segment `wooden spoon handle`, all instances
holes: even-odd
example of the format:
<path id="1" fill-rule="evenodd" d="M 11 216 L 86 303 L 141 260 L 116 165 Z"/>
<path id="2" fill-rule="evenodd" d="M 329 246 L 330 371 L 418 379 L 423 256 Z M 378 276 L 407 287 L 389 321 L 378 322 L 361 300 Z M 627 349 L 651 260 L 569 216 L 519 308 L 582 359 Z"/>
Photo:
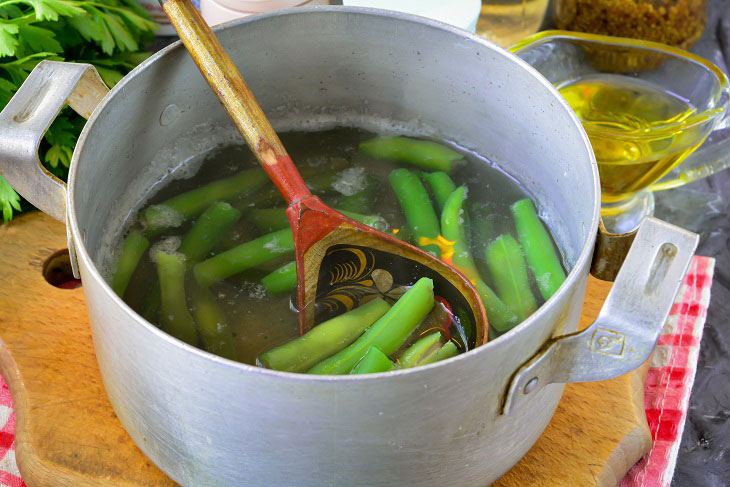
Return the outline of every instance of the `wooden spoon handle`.
<path id="1" fill-rule="evenodd" d="M 160 0 L 161 5 L 194 61 L 253 152 L 288 204 L 312 196 L 274 130 L 237 69 L 199 12 L 189 0 Z"/>

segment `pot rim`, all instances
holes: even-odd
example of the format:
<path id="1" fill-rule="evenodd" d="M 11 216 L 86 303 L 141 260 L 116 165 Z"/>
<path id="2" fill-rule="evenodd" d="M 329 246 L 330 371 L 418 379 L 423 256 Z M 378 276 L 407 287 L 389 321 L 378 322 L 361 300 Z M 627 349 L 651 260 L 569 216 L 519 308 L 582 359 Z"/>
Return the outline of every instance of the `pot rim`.
<path id="1" fill-rule="evenodd" d="M 462 360 L 474 360 L 507 340 L 514 340 L 543 317 L 552 304 L 562 299 L 582 276 L 578 273 L 579 269 L 588 268 L 587 263 L 591 259 L 600 218 L 600 187 L 597 163 L 587 135 L 580 122 L 567 103 L 549 81 L 525 61 L 485 39 L 468 31 L 434 20 L 406 13 L 365 7 L 320 6 L 316 7 L 298 7 L 253 15 L 222 24 L 212 30 L 217 31 L 280 16 L 313 14 L 327 12 L 333 15 L 354 13 L 366 16 L 393 17 L 399 21 L 420 24 L 432 29 L 446 31 L 482 45 L 498 54 L 509 58 L 535 77 L 537 81 L 553 93 L 556 102 L 568 112 L 587 149 L 593 175 L 593 214 L 581 252 L 560 288 L 528 318 L 503 335 L 481 346 L 440 362 L 418 367 L 379 373 L 358 375 L 314 375 L 273 370 L 246 364 L 220 357 L 176 339 L 144 319 L 117 295 L 95 265 L 84 244 L 76 216 L 73 198 L 77 175 L 78 156 L 86 141 L 90 128 L 110 101 L 121 91 L 132 78 L 160 58 L 175 50 L 185 49 L 180 39 L 155 53 L 125 76 L 98 105 L 83 128 L 74 151 L 68 179 L 67 202 L 67 223 L 70 227 L 77 256 L 93 279 L 98 282 L 119 308 L 133 318 L 134 325 L 166 342 L 196 355 L 201 359 L 217 363 L 235 370 L 242 374 L 253 373 L 279 381 L 306 381 L 310 383 L 360 382 L 391 378 L 395 380 L 407 374 L 424 374 L 436 367 L 444 367 Z"/>

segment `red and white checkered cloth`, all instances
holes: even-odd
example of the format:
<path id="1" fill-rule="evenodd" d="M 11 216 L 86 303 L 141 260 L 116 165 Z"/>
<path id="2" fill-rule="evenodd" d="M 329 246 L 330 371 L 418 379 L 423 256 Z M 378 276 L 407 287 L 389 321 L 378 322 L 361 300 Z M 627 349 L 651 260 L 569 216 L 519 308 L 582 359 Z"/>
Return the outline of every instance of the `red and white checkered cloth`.
<path id="1" fill-rule="evenodd" d="M 690 394 L 695 377 L 700 346 L 709 303 L 715 260 L 707 257 L 695 257 L 681 287 L 652 358 L 645 389 L 645 405 L 647 418 L 653 440 L 652 450 L 630 470 L 622 481 L 619 487 L 668 487 L 671 483 L 688 408 Z"/>
<path id="2" fill-rule="evenodd" d="M 708 307 L 715 261 L 711 258 L 695 257 L 676 299 L 653 357 L 647 379 L 645 395 L 646 412 L 654 443 L 650 452 L 630 470 L 619 487 L 668 487 L 673 474 L 699 355 L 699 349 Z M 0 376 L 0 424 L 5 424 L 0 433 L 0 486 L 25 487 L 16 464 L 14 449 L 15 419 L 11 395 L 5 382 Z"/>

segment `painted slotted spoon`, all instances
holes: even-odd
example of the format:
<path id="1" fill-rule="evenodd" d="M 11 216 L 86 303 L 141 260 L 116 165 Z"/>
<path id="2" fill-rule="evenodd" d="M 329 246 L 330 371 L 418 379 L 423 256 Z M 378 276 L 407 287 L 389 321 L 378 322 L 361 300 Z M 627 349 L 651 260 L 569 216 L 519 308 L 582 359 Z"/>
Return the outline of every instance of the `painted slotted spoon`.
<path id="1" fill-rule="evenodd" d="M 484 307 L 470 282 L 453 268 L 435 257 L 394 237 L 359 223 L 326 206 L 317 196 L 312 195 L 268 120 L 238 71 L 198 11 L 189 0 L 159 0 L 162 6 L 194 61 L 253 152 L 287 203 L 287 215 L 294 235 L 297 278 L 297 299 L 300 333 L 304 333 L 314 324 L 355 306 L 363 299 L 376 293 L 396 295 L 400 285 L 413 284 L 420 276 L 434 279 L 434 291 L 440 302 L 456 317 L 461 329 L 471 330 L 468 348 L 487 342 L 488 328 Z"/>

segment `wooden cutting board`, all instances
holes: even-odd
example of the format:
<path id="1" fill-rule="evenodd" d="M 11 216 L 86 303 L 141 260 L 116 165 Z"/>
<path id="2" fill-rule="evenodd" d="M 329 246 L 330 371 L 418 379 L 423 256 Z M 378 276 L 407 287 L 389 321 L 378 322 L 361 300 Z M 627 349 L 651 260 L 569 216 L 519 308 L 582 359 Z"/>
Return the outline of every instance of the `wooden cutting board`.
<path id="1" fill-rule="evenodd" d="M 0 226 L 0 267 L 3 277 L 0 293 L 0 372 L 8 383 L 15 403 L 16 417 L 16 458 L 23 478 L 30 487 L 171 486 L 175 484 L 142 454 L 119 423 L 106 396 L 94 354 L 82 289 L 67 290 L 52 286 L 43 277 L 44 267 L 49 258 L 66 247 L 66 233 L 63 225 L 40 213 L 18 216 L 8 225 Z M 546 431 L 526 456 L 494 485 L 502 487 L 543 486 L 615 486 L 627 471 L 650 448 L 651 440 L 644 412 L 643 395 L 644 369 L 610 381 L 568 385 L 555 415 Z M 581 323 L 585 326 L 595 317 L 611 285 L 591 278 Z M 52 276 L 54 265 L 45 269 Z"/>

